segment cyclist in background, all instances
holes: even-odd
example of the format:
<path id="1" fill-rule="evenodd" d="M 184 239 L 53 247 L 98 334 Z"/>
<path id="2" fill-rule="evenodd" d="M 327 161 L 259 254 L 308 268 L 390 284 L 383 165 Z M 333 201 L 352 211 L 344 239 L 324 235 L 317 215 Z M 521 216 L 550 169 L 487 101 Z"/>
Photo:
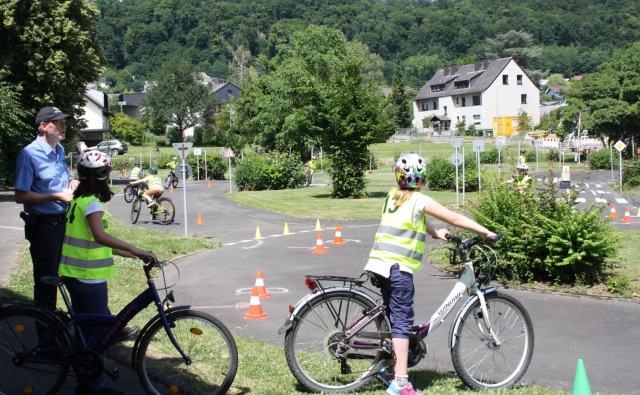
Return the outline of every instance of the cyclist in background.
<path id="1" fill-rule="evenodd" d="M 75 313 L 111 314 L 108 307 L 108 288 L 106 279 L 114 277 L 115 271 L 112 254 L 130 258 L 141 258 L 149 256 L 156 260 L 156 256 L 151 252 L 139 249 L 110 235 L 107 219 L 102 203 L 108 202 L 114 196 L 107 182 L 111 169 L 111 161 L 107 154 L 97 151 L 89 151 L 82 154 L 77 164 L 78 174 L 80 181 L 66 214 L 67 219 L 66 232 L 62 249 L 62 255 L 58 273 L 65 278 L 65 284 L 69 292 Z M 123 393 L 105 386 L 105 375 L 103 372 L 98 378 L 88 381 L 78 377 L 75 395 L 95 394 L 112 395 L 122 395 Z M 105 327 L 82 327 L 83 333 L 88 347 L 95 350 L 100 343 Z M 123 328 L 119 341 L 134 336 L 139 331 L 139 327 Z M 82 347 L 81 337 L 76 333 L 73 340 L 75 347 Z M 99 355 L 104 360 L 106 354 Z"/>
<path id="2" fill-rule="evenodd" d="M 523 148 L 522 150 L 521 148 L 519 157 L 518 162 L 518 164 L 525 164 L 526 162 L 526 155 L 525 157 L 526 152 Z"/>
<path id="3" fill-rule="evenodd" d="M 378 282 L 385 305 L 389 306 L 387 312 L 392 328 L 392 340 L 396 358 L 394 377 L 383 370 L 379 373 L 388 380 L 393 378 L 386 392 L 392 395 L 422 395 L 415 392 L 408 378 L 409 339 L 414 321 L 414 295 L 413 272 L 420 270 L 427 234 L 437 239 L 446 240 L 446 235 L 450 233 L 447 229 L 437 229 L 425 218 L 427 214 L 451 225 L 481 234 L 485 239 L 495 234 L 472 220 L 443 206 L 431 198 L 418 192 L 425 185 L 426 161 L 416 154 L 410 153 L 401 156 L 395 164 L 397 187 L 391 190 L 387 196 L 383 207 L 381 220 L 369 258 L 365 268 Z"/>
<path id="4" fill-rule="evenodd" d="M 528 170 L 528 165 L 524 163 L 517 164 L 518 175 L 513 176 L 512 178 L 502 183 L 507 184 L 515 183 L 515 190 L 518 191 L 523 192 L 529 189 L 533 183 L 533 179 L 527 174 Z"/>
<path id="5" fill-rule="evenodd" d="M 166 164 L 166 167 L 169 167 L 171 171 L 174 175 L 175 177 L 175 168 L 177 167 L 178 163 L 178 158 L 173 156 L 172 161 L 171 161 Z"/>
<path id="6" fill-rule="evenodd" d="M 161 197 L 163 193 L 163 189 L 162 182 L 159 176 L 157 175 L 158 169 L 152 166 L 149 170 L 149 176 L 143 178 L 133 182 L 129 183 L 129 185 L 135 185 L 145 183 L 147 183 L 148 189 L 142 196 L 147 202 L 147 207 L 151 207 L 153 204 L 153 200 L 152 196 L 155 196 L 157 198 Z"/>
<path id="7" fill-rule="evenodd" d="M 135 161 L 134 163 L 134 167 L 132 169 L 130 173 L 130 178 L 129 176 L 130 181 L 134 181 L 139 180 L 142 174 L 142 171 L 141 166 L 139 161 Z"/>
<path id="8" fill-rule="evenodd" d="M 308 168 L 309 180 L 309 184 L 311 184 L 313 177 L 313 175 L 316 169 L 317 164 L 315 163 L 316 158 L 315 156 L 311 156 L 311 160 L 304 164 Z"/>

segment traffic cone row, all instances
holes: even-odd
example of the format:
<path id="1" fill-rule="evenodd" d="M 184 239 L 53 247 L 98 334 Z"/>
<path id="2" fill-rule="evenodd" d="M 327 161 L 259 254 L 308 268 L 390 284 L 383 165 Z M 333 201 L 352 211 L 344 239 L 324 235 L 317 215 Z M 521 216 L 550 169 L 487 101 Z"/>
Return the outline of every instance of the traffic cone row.
<path id="1" fill-rule="evenodd" d="M 262 270 L 258 270 L 256 278 L 255 284 L 252 289 L 249 310 L 244 316 L 244 319 L 264 319 L 269 315 L 263 311 L 260 301 L 260 298 L 266 298 L 270 297 L 270 293 L 266 289 L 264 282 L 263 274 Z"/>
<path id="2" fill-rule="evenodd" d="M 318 234 L 317 239 L 316 246 L 314 250 L 311 252 L 314 254 L 323 254 L 328 252 L 325 248 L 323 243 L 321 234 Z"/>
<path id="3" fill-rule="evenodd" d="M 610 213 L 609 218 L 614 218 L 612 219 L 619 218 L 616 212 L 615 205 L 616 204 L 612 204 Z"/>
<path id="4" fill-rule="evenodd" d="M 626 208 L 624 217 L 623 218 L 622 222 L 628 223 L 632 223 L 633 221 L 630 214 L 630 208 Z"/>
<path id="5" fill-rule="evenodd" d="M 342 238 L 341 229 L 340 225 L 338 224 L 336 228 L 336 232 L 334 240 L 332 243 L 332 245 L 344 245 L 345 243 Z"/>

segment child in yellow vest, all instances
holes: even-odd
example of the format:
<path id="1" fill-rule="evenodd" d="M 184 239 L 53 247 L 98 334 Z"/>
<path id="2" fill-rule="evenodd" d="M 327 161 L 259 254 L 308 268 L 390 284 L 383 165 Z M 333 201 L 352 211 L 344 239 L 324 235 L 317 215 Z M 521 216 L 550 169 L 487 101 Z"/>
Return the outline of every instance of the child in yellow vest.
<path id="1" fill-rule="evenodd" d="M 111 162 L 107 154 L 97 151 L 87 151 L 81 155 L 77 165 L 80 182 L 68 207 L 66 232 L 63 245 L 59 274 L 66 277 L 65 283 L 70 295 L 74 312 L 82 313 L 110 314 L 108 306 L 108 291 L 106 279 L 114 276 L 115 272 L 112 254 L 132 258 L 157 257 L 152 253 L 135 247 L 110 235 L 106 216 L 101 203 L 107 203 L 113 195 L 107 180 L 111 171 Z M 77 379 L 76 395 L 91 394 L 108 394 L 117 395 L 122 393 L 105 386 L 105 377 L 104 372 L 99 378 L 89 381 Z M 84 327 L 82 330 L 89 348 L 93 349 L 100 342 L 105 329 L 100 327 Z M 133 336 L 138 332 L 138 327 L 122 329 L 120 340 Z M 74 336 L 74 346 L 82 348 L 82 342 L 79 336 Z"/>
<path id="2" fill-rule="evenodd" d="M 422 157 L 411 153 L 400 157 L 394 166 L 398 188 L 392 189 L 386 197 L 382 212 L 381 222 L 365 270 L 373 274 L 378 280 L 385 305 L 389 306 L 388 313 L 392 328 L 392 339 L 396 358 L 394 378 L 386 392 L 392 395 L 422 395 L 415 392 L 412 385 L 408 380 L 409 339 L 414 321 L 414 294 L 413 273 L 420 269 L 425 247 L 427 233 L 437 239 L 446 240 L 446 235 L 450 233 L 447 229 L 435 229 L 426 218 L 426 214 L 451 225 L 481 234 L 485 239 L 496 235 L 472 220 L 448 209 L 419 191 L 425 184 L 427 164 Z"/>

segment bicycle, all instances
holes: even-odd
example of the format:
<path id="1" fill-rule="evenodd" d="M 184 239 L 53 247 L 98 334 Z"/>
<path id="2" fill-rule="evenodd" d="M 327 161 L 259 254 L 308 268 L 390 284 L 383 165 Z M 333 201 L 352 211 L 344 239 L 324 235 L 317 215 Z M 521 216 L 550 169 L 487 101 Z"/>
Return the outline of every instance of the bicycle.
<path id="1" fill-rule="evenodd" d="M 156 195 L 152 196 L 153 202 L 152 206 L 148 207 L 150 212 L 152 221 L 156 222 L 162 225 L 168 225 L 173 222 L 175 215 L 175 206 L 171 199 L 163 197 L 156 199 Z M 130 218 L 132 224 L 136 224 L 143 207 L 143 203 L 147 204 L 145 200 L 142 196 L 143 192 L 139 191 L 132 205 Z"/>
<path id="2" fill-rule="evenodd" d="M 174 170 L 172 169 L 169 174 L 166 178 L 164 183 L 164 187 L 165 189 L 169 189 L 172 184 L 174 188 L 177 188 L 179 180 Z"/>
<path id="3" fill-rule="evenodd" d="M 131 185 L 126 185 L 124 189 L 123 188 L 123 193 L 125 202 L 130 203 L 134 200 L 134 199 L 140 192 L 141 191 L 145 191 L 149 188 L 148 187 L 146 183 L 141 183 L 143 184 Z"/>
<path id="4" fill-rule="evenodd" d="M 130 175 L 130 173 L 128 172 L 126 167 L 123 167 L 119 173 L 119 178 L 122 179 L 129 179 Z"/>
<path id="5" fill-rule="evenodd" d="M 394 355 L 390 323 L 380 293 L 366 287 L 365 283 L 370 279 L 375 287 L 376 276 L 365 273 L 358 278 L 306 275 L 305 283 L 311 292 L 290 309 L 291 314 L 278 332 L 285 335 L 285 355 L 289 368 L 298 381 L 311 391 L 332 393 L 356 391 L 369 383 L 383 367 L 393 365 Z M 468 239 L 450 235 L 448 241 L 455 244 L 451 257 L 454 262 L 464 264 L 464 269 L 449 295 L 426 323 L 412 327 L 409 350 L 409 367 L 415 366 L 426 354 L 425 338 L 438 328 L 466 292 L 470 296 L 457 311 L 451 325 L 448 344 L 456 373 L 467 386 L 476 389 L 494 389 L 510 387 L 520 380 L 530 364 L 534 345 L 533 326 L 529 315 L 521 303 L 512 296 L 497 291 L 497 286 L 488 286 L 497 264 L 497 255 L 493 249 L 482 245 L 481 236 Z M 473 260 L 481 256 L 488 265 L 489 271 L 481 273 L 476 277 Z M 340 282 L 343 284 L 324 287 L 322 282 Z M 494 244 L 503 235 L 497 235 L 487 241 Z M 364 289 L 375 293 L 375 298 Z"/>
<path id="6" fill-rule="evenodd" d="M 313 177 L 313 174 L 310 169 L 307 168 L 305 171 L 306 177 L 307 177 L 302 186 L 305 187 L 307 187 L 311 185 Z"/>
<path id="7" fill-rule="evenodd" d="M 136 370 L 143 388 L 147 394 L 225 394 L 234 381 L 238 365 L 237 346 L 231 333 L 223 323 L 209 314 L 191 309 L 187 306 L 171 306 L 175 299 L 171 287 L 163 286 L 166 296 L 161 299 L 151 274 L 154 269 L 159 269 L 164 277 L 165 262 L 154 262 L 146 259 L 143 266 L 147 282 L 147 288 L 128 304 L 116 315 L 88 314 L 74 313 L 69 297 L 65 289 L 63 277 L 47 276 L 41 280 L 47 284 L 57 286 L 67 308 L 67 313 L 60 310 L 52 311 L 30 305 L 14 304 L 0 310 L 0 394 L 28 393 L 33 395 L 57 393 L 63 385 L 72 366 L 75 375 L 91 380 L 99 376 L 103 371 L 113 380 L 118 378 L 118 369 L 107 370 L 98 353 L 102 353 L 115 343 L 116 337 L 137 313 L 153 303 L 159 313 L 148 321 L 136 339 L 132 351 L 132 367 Z M 87 348 L 82 326 L 106 326 L 100 348 L 96 351 Z M 72 336 L 71 330 L 82 340 L 83 348 L 72 347 Z"/>

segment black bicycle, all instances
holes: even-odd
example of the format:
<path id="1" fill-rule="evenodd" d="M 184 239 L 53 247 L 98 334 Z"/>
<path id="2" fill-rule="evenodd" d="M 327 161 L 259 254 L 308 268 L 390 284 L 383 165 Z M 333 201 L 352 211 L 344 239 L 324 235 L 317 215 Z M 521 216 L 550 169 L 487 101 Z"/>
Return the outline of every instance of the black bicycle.
<path id="1" fill-rule="evenodd" d="M 152 196 L 153 202 L 152 206 L 147 207 L 151 216 L 151 220 L 162 225 L 168 225 L 173 222 L 175 215 L 175 206 L 172 200 L 166 197 L 162 197 L 157 200 L 155 195 Z M 146 200 L 142 197 L 142 193 L 140 191 L 132 204 L 131 213 L 130 215 L 131 223 L 134 224 L 138 221 L 140 214 L 146 204 Z"/>
<path id="2" fill-rule="evenodd" d="M 225 394 L 234 381 L 238 365 L 237 347 L 233 336 L 223 323 L 211 315 L 191 309 L 187 306 L 170 306 L 175 301 L 173 291 L 168 292 L 168 287 L 161 288 L 167 293 L 162 300 L 151 275 L 158 270 L 164 275 L 165 263 L 146 260 L 143 266 L 147 282 L 147 288 L 129 303 L 116 315 L 88 314 L 74 313 L 70 300 L 64 286 L 64 277 L 49 276 L 42 279 L 44 283 L 58 286 L 68 312 L 58 310 L 54 312 L 30 305 L 16 304 L 0 309 L 0 394 L 56 394 L 63 385 L 72 367 L 75 374 L 89 380 L 96 379 L 103 371 L 114 381 L 118 376 L 118 369 L 106 370 L 99 354 L 115 343 L 118 333 L 141 311 L 153 303 L 159 312 L 146 324 L 137 337 L 132 350 L 132 366 L 137 372 L 143 388 L 149 394 Z M 95 326 L 106 327 L 100 349 L 95 351 L 87 348 L 86 338 L 82 332 L 82 326 Z M 72 346 L 73 333 L 81 336 L 83 347 L 77 348 Z"/>
<path id="3" fill-rule="evenodd" d="M 145 192 L 144 191 L 148 190 L 148 187 L 146 183 L 145 183 L 133 185 L 128 184 L 126 185 L 123 190 L 124 199 L 127 203 L 131 203 L 140 192 L 141 191 Z"/>
<path id="4" fill-rule="evenodd" d="M 164 189 L 169 189 L 172 185 L 175 189 L 178 185 L 179 179 L 174 170 L 171 170 L 169 174 L 166 178 L 164 182 Z"/>

